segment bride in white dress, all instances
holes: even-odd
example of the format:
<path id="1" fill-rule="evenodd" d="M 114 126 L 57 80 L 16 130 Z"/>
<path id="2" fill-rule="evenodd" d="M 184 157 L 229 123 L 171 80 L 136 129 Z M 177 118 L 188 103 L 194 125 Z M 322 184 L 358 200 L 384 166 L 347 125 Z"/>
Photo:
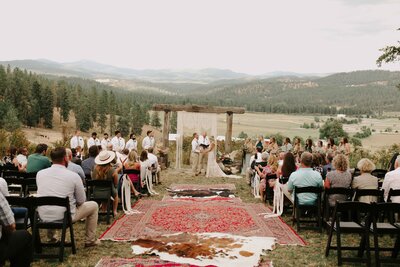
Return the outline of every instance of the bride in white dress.
<path id="1" fill-rule="evenodd" d="M 213 138 L 210 138 L 211 143 L 209 147 L 201 153 L 208 153 L 208 157 L 206 173 L 206 177 L 218 177 L 237 178 L 242 178 L 241 176 L 233 175 L 228 175 L 224 173 L 218 164 L 216 160 L 215 153 L 216 146 L 215 142 Z"/>

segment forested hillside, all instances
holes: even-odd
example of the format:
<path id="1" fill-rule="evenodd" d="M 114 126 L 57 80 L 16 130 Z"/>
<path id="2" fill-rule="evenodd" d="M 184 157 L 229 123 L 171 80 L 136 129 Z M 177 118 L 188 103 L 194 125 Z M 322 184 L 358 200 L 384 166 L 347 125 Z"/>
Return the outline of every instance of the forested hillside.
<path id="1" fill-rule="evenodd" d="M 313 77 L 309 78 L 287 77 L 260 79 L 219 80 L 208 84 L 178 83 L 154 83 L 147 81 L 135 81 L 133 88 L 126 86 L 117 87 L 78 77 L 46 76 L 34 74 L 25 70 L 0 65 L 0 128 L 12 129 L 22 124 L 29 126 L 40 126 L 52 128 L 53 108 L 59 109 L 62 116 L 61 120 L 68 121 L 70 112 L 76 113 L 76 127 L 86 132 L 95 125 L 102 129 L 121 129 L 125 132 L 133 131 L 139 133 L 142 125 L 150 121 L 148 111 L 153 103 L 201 104 L 227 106 L 244 106 L 249 111 L 280 113 L 332 114 L 343 113 L 350 115 L 377 114 L 383 111 L 400 111 L 400 91 L 394 86 L 400 83 L 400 72 L 376 71 L 363 71 L 335 74 L 323 78 Z M 130 82 L 126 80 L 120 80 L 121 86 Z"/>

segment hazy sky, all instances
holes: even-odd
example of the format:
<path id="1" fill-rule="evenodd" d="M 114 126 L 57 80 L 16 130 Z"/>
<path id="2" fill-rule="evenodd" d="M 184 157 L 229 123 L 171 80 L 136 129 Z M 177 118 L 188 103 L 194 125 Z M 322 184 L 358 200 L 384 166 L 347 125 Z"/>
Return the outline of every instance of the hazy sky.
<path id="1" fill-rule="evenodd" d="M 0 19 L 1 27 L 0 60 L 29 59 L 43 58 L 64 62 L 86 59 L 117 66 L 141 69 L 150 68 L 228 68 L 235 71 L 256 74 L 279 70 L 302 72 L 316 72 L 321 73 L 376 68 L 375 61 L 380 54 L 379 49 L 400 40 L 400 31 L 395 30 L 400 27 L 400 0 L 228 0 L 162 0 L 158 1 L 148 0 L 137 1 L 63 0 L 36 1 L 0 0 Z M 384 65 L 385 69 L 400 70 L 400 64 Z"/>

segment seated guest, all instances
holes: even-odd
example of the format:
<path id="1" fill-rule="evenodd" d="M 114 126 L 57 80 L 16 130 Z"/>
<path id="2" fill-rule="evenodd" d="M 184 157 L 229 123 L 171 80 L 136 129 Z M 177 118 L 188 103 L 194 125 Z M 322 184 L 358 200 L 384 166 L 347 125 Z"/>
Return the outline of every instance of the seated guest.
<path id="1" fill-rule="evenodd" d="M 277 174 L 278 166 L 278 161 L 276 156 L 272 154 L 272 155 L 269 156 L 268 161 L 268 165 L 262 168 L 259 166 L 255 166 L 255 169 L 260 177 L 260 193 L 261 199 L 264 199 L 264 194 L 266 191 L 268 175 L 269 176 L 276 174 Z"/>
<path id="2" fill-rule="evenodd" d="M 330 153 L 327 153 L 326 158 L 326 163 L 323 167 L 323 172 L 325 175 L 326 178 L 326 174 L 330 172 L 331 171 L 335 170 L 333 166 L 332 165 L 333 158 L 334 156 L 332 152 L 328 152 Z"/>
<path id="3" fill-rule="evenodd" d="M 80 166 L 81 166 L 82 162 L 81 157 L 80 159 L 77 155 L 77 152 L 75 148 L 73 148 L 71 149 L 72 155 L 72 159 L 71 161 L 76 164 Z"/>
<path id="4" fill-rule="evenodd" d="M 26 267 L 30 266 L 33 259 L 33 247 L 32 238 L 30 234 L 25 230 L 16 230 L 16 226 L 15 222 L 14 215 L 4 195 L 0 191 L 0 266 L 3 266 L 5 261 L 8 260 L 10 261 L 10 267 Z"/>
<path id="5" fill-rule="evenodd" d="M 161 184 L 161 178 L 160 176 L 161 172 L 161 168 L 158 162 L 158 159 L 156 155 L 154 154 L 153 153 L 154 149 L 153 147 L 149 147 L 148 150 L 148 158 L 152 167 L 153 173 L 155 172 L 156 174 L 156 182 L 157 180 L 158 184 Z"/>
<path id="6" fill-rule="evenodd" d="M 348 169 L 348 164 L 349 166 L 348 160 L 346 156 L 342 154 L 337 154 L 334 158 L 332 163 L 336 171 L 332 171 L 327 174 L 324 186 L 327 188 L 349 188 L 351 184 L 352 180 L 352 176 Z M 333 194 L 329 196 L 329 202 L 330 206 L 335 206 L 336 201 L 346 201 L 346 195 Z"/>
<path id="7" fill-rule="evenodd" d="M 390 189 L 400 189 L 400 156 L 397 156 L 394 166 L 395 170 L 388 172 L 385 176 L 383 183 L 382 188 L 384 191 L 384 197 L 386 202 L 387 200 Z M 396 203 L 400 203 L 400 196 L 396 196 L 391 198 L 391 201 Z"/>
<path id="8" fill-rule="evenodd" d="M 112 190 L 113 194 L 112 197 L 114 198 L 113 207 L 113 212 L 114 216 L 117 216 L 118 198 L 117 190 L 118 186 L 119 178 L 118 174 L 120 169 L 115 169 L 111 164 L 116 158 L 116 154 L 111 151 L 101 151 L 95 159 L 95 166 L 92 175 L 93 180 L 112 180 Z M 103 211 L 106 211 L 106 203 L 102 204 Z M 101 194 L 101 191 L 95 190 L 95 194 Z"/>
<path id="9" fill-rule="evenodd" d="M 47 168 L 51 167 L 51 163 L 49 159 L 46 156 L 47 151 L 48 147 L 46 144 L 38 144 L 36 148 L 35 153 L 29 156 L 28 158 L 26 171 L 29 173 L 34 173 Z"/>
<path id="10" fill-rule="evenodd" d="M 68 160 L 68 165 L 67 169 L 73 171 L 73 172 L 78 174 L 82 180 L 83 184 L 85 184 L 85 174 L 81 166 L 78 165 L 72 162 L 72 153 L 71 149 L 68 149 L 67 147 L 66 151 Z"/>
<path id="11" fill-rule="evenodd" d="M 37 177 L 37 185 L 38 189 L 37 194 L 39 197 L 44 196 L 51 196 L 64 198 L 68 196 L 69 197 L 71 213 L 73 222 L 86 218 L 85 248 L 98 245 L 100 241 L 96 239 L 96 232 L 98 217 L 98 204 L 93 201 L 86 201 L 86 196 L 82 181 L 79 175 L 67 169 L 68 160 L 65 148 L 59 147 L 53 150 L 50 155 L 53 163 L 51 167 L 38 172 Z M 63 219 L 65 209 L 60 207 L 48 206 L 43 206 L 38 208 L 40 218 L 44 221 L 54 221 Z M 48 236 L 54 240 L 54 236 Z"/>
<path id="12" fill-rule="evenodd" d="M 25 216 L 28 211 L 28 209 L 24 207 L 11 207 L 12 211 L 14 215 L 14 218 L 25 218 Z M 3 180 L 0 176 L 0 193 L 1 193 L 6 197 L 7 197 L 11 194 L 9 194 L 8 185 L 4 178 Z"/>
<path id="13" fill-rule="evenodd" d="M 262 160 L 262 155 L 261 153 L 263 148 L 261 147 L 263 146 L 256 146 L 256 152 L 250 157 L 249 166 L 247 170 L 246 171 L 246 180 L 248 185 L 251 185 L 251 180 L 255 173 L 255 169 L 254 168 L 256 164 L 261 162 Z M 268 158 L 268 154 L 267 152 L 267 156 Z"/>
<path id="14" fill-rule="evenodd" d="M 91 176 L 95 165 L 95 159 L 99 153 L 98 148 L 96 145 L 89 147 L 89 156 L 87 159 L 83 160 L 81 165 L 84 172 L 85 176 Z"/>
<path id="15" fill-rule="evenodd" d="M 18 166 L 17 153 L 17 148 L 16 148 L 13 146 L 12 146 L 7 149 L 6 155 L 3 159 L 3 167 L 8 170 L 18 170 Z"/>
<path id="16" fill-rule="evenodd" d="M 289 179 L 289 178 L 291 174 L 292 173 L 297 170 L 297 168 L 295 159 L 294 155 L 291 152 L 287 152 L 284 157 L 282 166 L 278 168 L 278 172 L 277 170 L 278 177 Z"/>
<path id="17" fill-rule="evenodd" d="M 370 174 L 374 169 L 375 171 L 375 164 L 370 160 L 366 158 L 362 158 L 357 164 L 357 168 L 361 171 L 361 175 L 354 178 L 352 182 L 352 188 L 355 189 L 378 189 L 378 178 Z M 377 201 L 377 197 L 373 196 L 362 196 L 358 201 L 366 203 L 376 202 Z"/>
<path id="18" fill-rule="evenodd" d="M 127 170 L 136 170 L 140 171 L 140 164 L 138 156 L 136 151 L 134 150 L 132 150 L 129 154 L 127 161 L 124 164 L 124 168 Z M 138 182 L 140 178 L 138 174 L 130 174 L 128 175 L 132 182 L 134 183 Z"/>
<path id="19" fill-rule="evenodd" d="M 292 151 L 293 146 L 292 145 L 289 137 L 287 137 L 284 139 L 284 143 L 281 147 L 281 151 L 285 153 Z"/>
<path id="20" fill-rule="evenodd" d="M 312 167 L 312 154 L 308 152 L 303 152 L 301 155 L 301 165 L 299 169 L 290 175 L 288 183 L 283 186 L 283 191 L 286 197 L 294 204 L 294 196 L 293 192 L 295 187 L 311 187 L 309 186 L 318 187 L 323 187 L 323 181 L 320 173 L 316 171 L 312 170 L 311 165 Z M 317 199 L 316 194 L 312 193 L 303 193 L 298 195 L 298 200 L 300 205 L 313 205 Z"/>
<path id="21" fill-rule="evenodd" d="M 313 162 L 312 166 L 313 170 L 318 171 L 321 175 L 323 178 L 323 166 L 321 161 L 321 157 L 320 157 L 319 153 L 312 153 L 313 157 Z"/>
<path id="22" fill-rule="evenodd" d="M 25 147 L 23 147 L 19 149 L 19 153 L 16 158 L 18 165 L 18 170 L 21 172 L 26 172 L 27 161 L 28 149 Z"/>
<path id="23" fill-rule="evenodd" d="M 129 152 L 129 150 L 125 148 L 120 152 L 116 152 L 116 155 L 118 164 L 123 165 L 124 165 L 124 164 L 128 158 Z"/>

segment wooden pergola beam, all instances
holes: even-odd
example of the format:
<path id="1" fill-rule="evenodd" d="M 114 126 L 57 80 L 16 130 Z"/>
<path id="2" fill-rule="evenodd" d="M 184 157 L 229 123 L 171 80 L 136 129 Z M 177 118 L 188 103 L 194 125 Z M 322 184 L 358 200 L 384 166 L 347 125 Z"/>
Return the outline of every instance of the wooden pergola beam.
<path id="1" fill-rule="evenodd" d="M 225 113 L 240 114 L 244 114 L 245 112 L 245 108 L 237 107 L 219 107 L 199 105 L 184 105 L 162 104 L 154 104 L 152 109 L 155 111 L 184 111 L 189 112 L 210 113 Z"/>

